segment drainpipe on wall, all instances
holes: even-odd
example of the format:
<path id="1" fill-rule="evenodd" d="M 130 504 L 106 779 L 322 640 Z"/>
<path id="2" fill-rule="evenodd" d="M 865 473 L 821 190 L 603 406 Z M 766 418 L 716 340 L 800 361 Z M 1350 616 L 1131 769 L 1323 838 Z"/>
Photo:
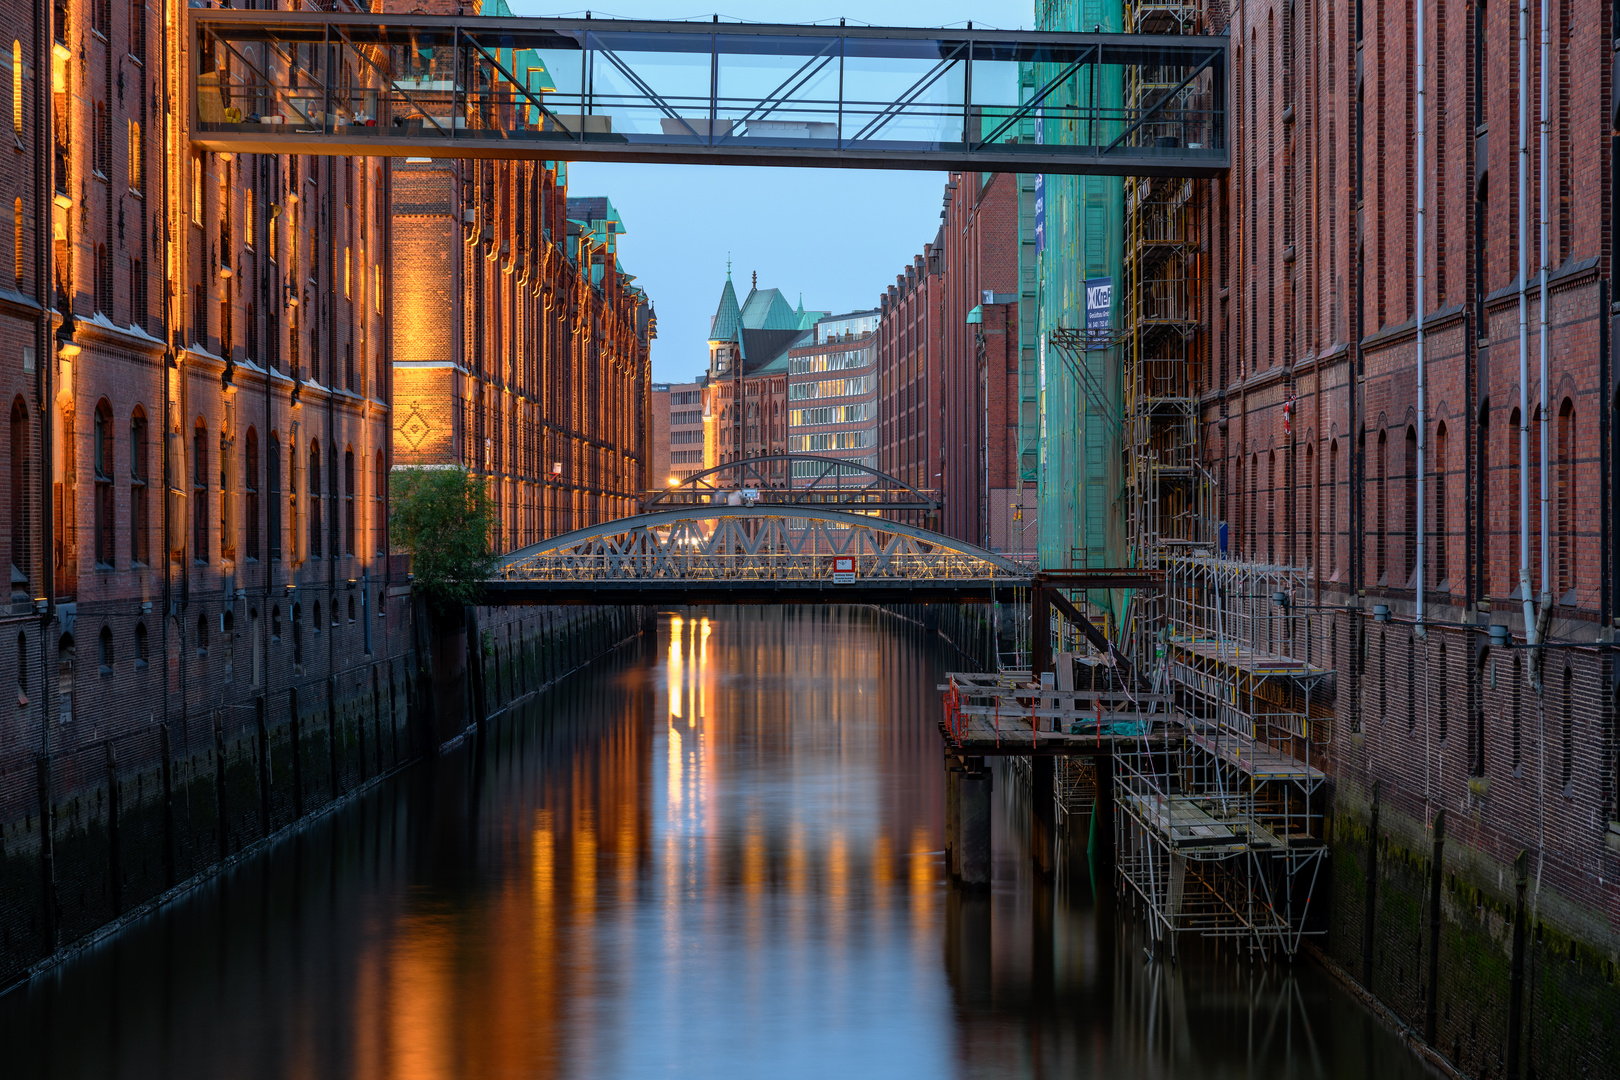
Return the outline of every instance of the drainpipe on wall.
<path id="1" fill-rule="evenodd" d="M 1539 601 L 1543 621 L 1549 617 L 1554 601 L 1549 562 L 1549 309 L 1548 289 L 1549 243 L 1549 202 L 1550 168 L 1548 149 L 1550 125 L 1549 100 L 1550 0 L 1542 0 L 1541 7 L 1539 153 L 1540 157 L 1539 209 L 1540 229 L 1539 251 L 1540 265 L 1539 314 L 1540 482 L 1540 557 L 1541 593 Z M 1542 654 L 1532 654 L 1532 670 L 1540 676 Z M 1537 626 L 1537 639 L 1544 637 L 1546 626 Z"/>
<path id="2" fill-rule="evenodd" d="M 1518 183 L 1520 194 L 1518 213 L 1519 408 L 1519 466 L 1520 532 L 1519 585 L 1527 646 L 1534 646 L 1538 638 L 1530 578 L 1530 512 L 1529 481 L 1530 429 L 1528 385 L 1528 300 L 1527 295 L 1529 220 L 1529 200 L 1525 196 L 1529 183 L 1529 79 L 1522 76 L 1519 81 L 1519 168 Z M 1519 0 L 1520 21 L 1519 46 L 1521 74 L 1529 71 L 1529 0 Z M 1537 681 L 1536 666 L 1531 663 L 1532 681 Z"/>
<path id="3" fill-rule="evenodd" d="M 1425 347 L 1426 271 L 1425 239 L 1426 235 L 1426 67 L 1424 2 L 1415 4 L 1416 142 L 1416 228 L 1415 242 L 1417 425 L 1416 512 L 1416 541 L 1415 545 L 1416 579 L 1415 631 L 1418 637 L 1426 639 L 1425 614 L 1426 481 L 1426 370 Z"/>

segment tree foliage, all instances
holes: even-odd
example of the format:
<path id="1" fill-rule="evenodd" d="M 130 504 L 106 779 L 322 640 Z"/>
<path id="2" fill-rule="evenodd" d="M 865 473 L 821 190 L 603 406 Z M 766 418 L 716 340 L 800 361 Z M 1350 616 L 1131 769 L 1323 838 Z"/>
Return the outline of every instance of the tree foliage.
<path id="1" fill-rule="evenodd" d="M 461 468 L 433 469 L 412 468 L 394 471 L 390 478 L 391 505 L 390 522 L 391 540 L 411 553 L 415 584 L 438 614 L 447 614 L 463 605 L 477 602 L 482 582 L 490 576 L 497 562 L 489 543 L 495 521 L 495 505 L 485 484 Z"/>

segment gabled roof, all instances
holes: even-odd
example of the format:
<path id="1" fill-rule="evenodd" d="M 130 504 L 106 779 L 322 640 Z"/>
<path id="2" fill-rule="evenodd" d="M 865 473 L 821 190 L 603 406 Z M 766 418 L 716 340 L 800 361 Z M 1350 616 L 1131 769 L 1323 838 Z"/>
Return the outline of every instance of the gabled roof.
<path id="1" fill-rule="evenodd" d="M 750 293 L 742 309 L 741 320 L 743 328 L 759 330 L 786 330 L 799 328 L 799 317 L 777 288 L 762 290 L 755 288 Z"/>
<path id="2" fill-rule="evenodd" d="M 784 357 L 792 347 L 806 337 L 805 332 L 796 328 L 778 329 L 753 329 L 744 327 L 740 332 L 744 373 L 755 373 Z"/>
<path id="3" fill-rule="evenodd" d="M 736 340 L 737 334 L 741 326 L 741 316 L 736 294 L 728 274 L 716 312 L 711 320 L 710 341 L 719 342 Z"/>

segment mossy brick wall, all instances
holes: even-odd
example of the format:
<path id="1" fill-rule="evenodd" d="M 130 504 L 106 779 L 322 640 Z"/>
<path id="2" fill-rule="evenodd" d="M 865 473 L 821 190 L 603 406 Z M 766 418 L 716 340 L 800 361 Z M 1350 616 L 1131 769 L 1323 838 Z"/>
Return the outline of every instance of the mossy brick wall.
<path id="1" fill-rule="evenodd" d="M 50 761 L 53 866 L 47 882 L 39 814 L 29 808 L 0 824 L 0 986 L 8 985 L 55 952 L 272 834 L 343 798 L 419 752 L 411 712 L 415 692 L 411 654 L 353 667 L 277 693 L 255 695 L 216 710 L 169 720 L 166 744 L 161 724 L 55 754 Z M 543 688 L 641 631 L 645 608 L 569 608 L 484 609 L 480 623 L 487 645 L 485 677 L 493 710 Z"/>
<path id="2" fill-rule="evenodd" d="M 1446 841 L 1442 878 L 1436 1049 L 1466 1076 L 1488 1078 L 1505 1076 L 1515 896 L 1513 869 L 1489 862 L 1457 836 Z M 1620 1077 L 1620 988 L 1616 984 L 1616 959 L 1557 931 L 1546 919 L 1539 919 L 1527 940 L 1522 1076 L 1601 1078 Z M 1422 826 L 1385 806 L 1380 810 L 1371 985 L 1366 987 L 1418 1033 L 1424 1032 L 1429 971 L 1432 848 L 1422 842 Z M 1331 880 L 1324 950 L 1360 981 L 1363 977 L 1370 816 L 1363 806 L 1331 816 Z"/>

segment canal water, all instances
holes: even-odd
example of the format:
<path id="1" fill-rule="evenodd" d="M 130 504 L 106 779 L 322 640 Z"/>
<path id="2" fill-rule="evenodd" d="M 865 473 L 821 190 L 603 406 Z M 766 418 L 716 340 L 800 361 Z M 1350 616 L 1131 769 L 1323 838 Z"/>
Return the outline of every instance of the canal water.
<path id="1" fill-rule="evenodd" d="M 1178 967 L 1150 962 L 1129 920 L 1093 898 L 1083 858 L 1053 885 L 1032 874 L 1018 786 L 1005 770 L 996 776 L 994 890 L 965 897 L 949 887 L 942 868 L 943 776 L 935 686 L 950 660 L 938 638 L 870 609 L 720 609 L 661 616 L 656 641 L 649 636 L 492 725 L 485 740 L 407 774 L 0 1000 L 0 1075 L 10 1078 L 293 1078 L 806 1077 L 1310 1077 L 1398 1079 L 1425 1075 L 1407 1049 L 1316 967 L 1251 964 L 1235 953 L 1187 948 Z"/>

